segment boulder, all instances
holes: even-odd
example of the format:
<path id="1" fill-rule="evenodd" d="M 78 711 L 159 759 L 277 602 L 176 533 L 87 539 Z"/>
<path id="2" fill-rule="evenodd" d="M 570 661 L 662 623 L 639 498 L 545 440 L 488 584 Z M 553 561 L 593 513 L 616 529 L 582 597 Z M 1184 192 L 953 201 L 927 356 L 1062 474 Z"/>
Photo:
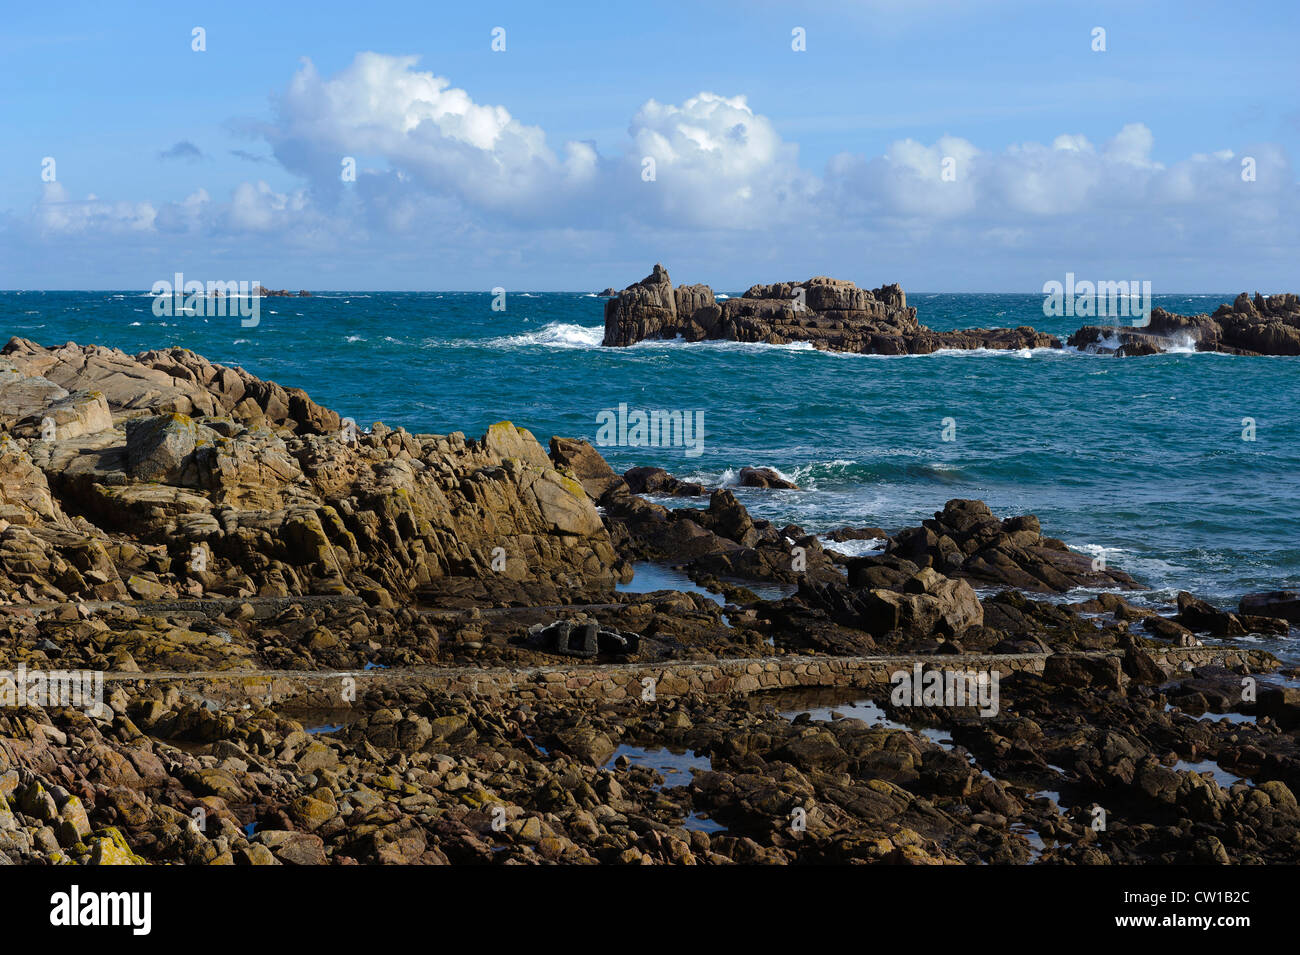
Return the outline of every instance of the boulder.
<path id="1" fill-rule="evenodd" d="M 187 460 L 197 447 L 198 431 L 193 419 L 179 412 L 134 420 L 127 422 L 127 465 L 132 476 L 140 480 L 170 483 L 178 479 Z"/>
<path id="2" fill-rule="evenodd" d="M 52 402 L 44 408 L 34 411 L 21 419 L 12 427 L 12 433 L 17 436 L 54 440 L 67 440 L 101 432 L 113 428 L 112 414 L 102 393 L 82 391 L 67 395 Z"/>
<path id="3" fill-rule="evenodd" d="M 1244 595 L 1239 604 L 1239 611 L 1242 615 L 1261 616 L 1283 619 L 1293 624 L 1300 624 L 1300 591 L 1292 590 L 1282 590 Z"/>
<path id="4" fill-rule="evenodd" d="M 742 468 L 739 474 L 739 486 L 772 489 L 799 489 L 795 483 L 781 476 L 775 469 L 766 467 L 747 467 Z"/>
<path id="5" fill-rule="evenodd" d="M 581 440 L 553 437 L 550 444 L 550 458 L 556 468 L 566 470 L 578 481 L 593 500 L 598 501 L 608 492 L 624 484 L 623 480 L 590 444 Z"/>

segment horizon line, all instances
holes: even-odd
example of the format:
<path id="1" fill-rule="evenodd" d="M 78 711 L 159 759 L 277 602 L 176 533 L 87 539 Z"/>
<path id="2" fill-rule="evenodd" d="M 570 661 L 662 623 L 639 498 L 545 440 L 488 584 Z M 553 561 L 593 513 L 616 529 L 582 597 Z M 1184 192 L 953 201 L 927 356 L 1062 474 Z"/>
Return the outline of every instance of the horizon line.
<path id="1" fill-rule="evenodd" d="M 296 291 L 286 296 L 260 296 L 264 298 L 289 298 L 310 297 L 325 293 L 356 294 L 496 294 L 490 289 L 385 288 L 320 288 L 315 290 L 305 289 L 311 295 L 299 296 Z M 133 293 L 152 297 L 150 290 L 142 288 L 31 288 L 27 289 L 0 289 L 0 294 L 37 294 L 67 292 L 102 293 Z M 904 289 L 905 295 L 1025 295 L 1040 296 L 1048 293 L 1040 291 L 1010 290 L 950 290 L 918 289 L 910 291 Z M 604 296 L 589 290 L 521 288 L 513 290 L 507 289 L 507 294 L 562 294 L 586 297 L 612 298 L 617 296 Z M 1236 292 L 1183 290 L 1152 292 L 1153 296 L 1173 296 L 1177 295 L 1200 296 L 1227 295 L 1234 297 L 1244 293 L 1244 289 Z M 715 290 L 715 294 L 722 294 L 739 297 L 744 293 L 724 290 Z M 1257 289 L 1247 294 L 1294 294 L 1289 292 L 1261 292 Z M 627 288 L 616 290 L 622 292 Z"/>

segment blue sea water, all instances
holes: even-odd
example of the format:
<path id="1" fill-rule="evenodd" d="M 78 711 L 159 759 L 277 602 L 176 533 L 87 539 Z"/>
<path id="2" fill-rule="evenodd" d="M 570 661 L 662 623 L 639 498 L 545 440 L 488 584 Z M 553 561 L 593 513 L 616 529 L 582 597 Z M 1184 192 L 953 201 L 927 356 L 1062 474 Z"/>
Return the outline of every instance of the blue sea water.
<path id="1" fill-rule="evenodd" d="M 1183 353 L 1128 359 L 1046 350 L 891 357 L 821 353 L 806 347 L 657 341 L 623 349 L 601 349 L 603 299 L 580 293 L 511 293 L 502 313 L 486 292 L 321 293 L 311 298 L 265 298 L 258 327 L 244 328 L 236 318 L 156 317 L 144 292 L 0 292 L 0 330 L 48 344 L 99 343 L 132 352 L 178 345 L 308 393 L 365 426 L 376 420 L 413 431 L 482 433 L 492 422 L 508 418 L 546 441 L 553 434 L 596 440 L 599 412 L 616 408 L 703 411 L 703 454 L 690 458 L 682 448 L 601 447 L 617 469 L 648 463 L 709 482 L 729 481 L 743 465 L 773 466 L 798 481 L 799 492 L 737 491 L 755 514 L 822 532 L 847 523 L 897 529 L 928 517 L 950 498 L 983 498 L 999 515 L 1036 513 L 1046 532 L 1099 555 L 1161 592 L 1186 588 L 1228 605 L 1245 592 L 1300 585 L 1300 360 Z M 911 293 L 921 321 L 934 329 L 1029 325 L 1065 337 L 1085 320 L 1043 317 L 1042 295 Z M 1155 297 L 1155 304 L 1183 313 L 1211 311 L 1236 293 Z M 1256 441 L 1243 440 L 1243 418 L 1254 419 Z M 946 418 L 955 424 L 955 441 L 941 440 Z"/>

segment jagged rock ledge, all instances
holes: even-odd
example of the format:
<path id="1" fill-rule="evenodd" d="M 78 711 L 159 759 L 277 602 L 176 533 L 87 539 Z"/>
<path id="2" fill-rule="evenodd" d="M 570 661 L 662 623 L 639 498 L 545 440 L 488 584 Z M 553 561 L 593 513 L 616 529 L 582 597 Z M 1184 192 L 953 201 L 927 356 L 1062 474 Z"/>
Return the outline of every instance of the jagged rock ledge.
<path id="1" fill-rule="evenodd" d="M 973 329 L 939 332 L 920 325 L 900 286 L 892 283 L 873 290 L 858 288 L 853 282 L 820 276 L 803 281 L 753 286 L 740 297 L 718 301 L 708 285 L 673 286 L 666 270 L 657 263 L 649 276 L 606 301 L 604 346 L 621 347 L 649 339 L 721 340 L 782 345 L 807 341 L 816 349 L 873 354 L 927 354 L 943 349 L 1017 349 L 1061 346 L 1058 339 L 1028 327 L 1009 329 Z"/>
<path id="2" fill-rule="evenodd" d="M 471 579 L 507 592 L 529 577 L 540 601 L 556 602 L 559 588 L 611 587 L 619 574 L 617 558 L 594 507 L 578 483 L 558 472 L 530 432 L 501 421 L 478 440 L 460 434 L 419 435 L 377 424 L 362 433 L 298 389 L 288 389 L 178 348 L 128 355 L 115 349 L 69 344 L 49 349 L 15 338 L 0 353 L 0 605 L 57 601 L 354 594 L 379 607 L 406 603 L 415 591 Z"/>

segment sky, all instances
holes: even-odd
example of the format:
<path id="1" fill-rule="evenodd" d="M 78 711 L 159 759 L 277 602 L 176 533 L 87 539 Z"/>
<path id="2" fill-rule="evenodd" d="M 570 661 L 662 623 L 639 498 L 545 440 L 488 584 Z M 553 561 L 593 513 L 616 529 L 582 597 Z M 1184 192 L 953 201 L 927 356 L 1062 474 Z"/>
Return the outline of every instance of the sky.
<path id="1" fill-rule="evenodd" d="M 104 2 L 9 5 L 0 36 L 0 289 L 146 289 L 178 272 L 203 281 L 257 280 L 271 288 L 590 290 L 631 285 L 661 261 L 676 282 L 707 282 L 720 291 L 823 275 L 920 291 L 1037 291 L 1071 272 L 1081 279 L 1152 281 L 1154 293 L 1300 290 L 1300 60 L 1300 6 L 1291 0 L 1257 2 L 1006 0 L 892 0 L 609 3 L 267 2 Z"/>

